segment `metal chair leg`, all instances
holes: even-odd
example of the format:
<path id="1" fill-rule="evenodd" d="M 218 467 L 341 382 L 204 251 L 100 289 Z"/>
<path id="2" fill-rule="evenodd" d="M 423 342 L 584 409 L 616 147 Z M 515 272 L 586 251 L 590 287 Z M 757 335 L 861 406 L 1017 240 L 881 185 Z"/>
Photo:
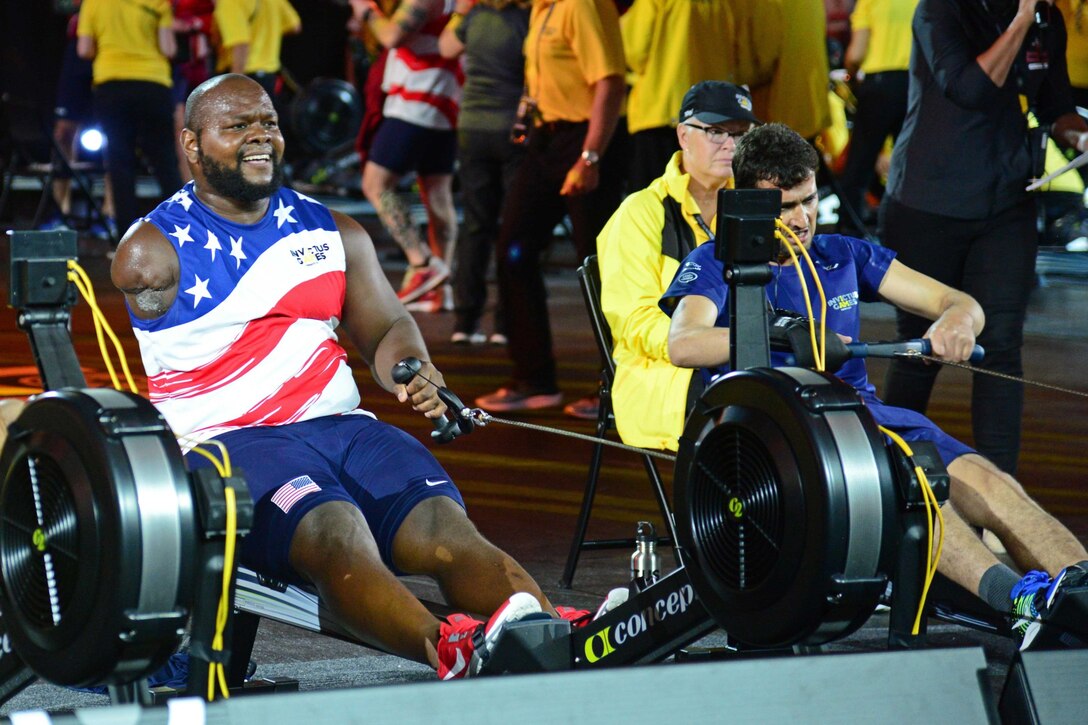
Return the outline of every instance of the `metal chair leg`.
<path id="1" fill-rule="evenodd" d="M 596 491 L 603 454 L 603 444 L 597 443 L 594 447 L 585 489 L 575 532 L 564 570 L 559 582 L 560 588 L 569 589 L 576 569 L 585 537 Z M 596 436 L 602 439 L 606 436 L 611 406 L 607 395 L 600 395 Z"/>

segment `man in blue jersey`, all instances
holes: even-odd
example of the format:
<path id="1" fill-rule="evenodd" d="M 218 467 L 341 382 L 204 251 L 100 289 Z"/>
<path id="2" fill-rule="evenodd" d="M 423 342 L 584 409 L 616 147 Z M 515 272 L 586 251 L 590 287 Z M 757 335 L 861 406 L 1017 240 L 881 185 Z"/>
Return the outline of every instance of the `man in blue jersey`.
<path id="1" fill-rule="evenodd" d="M 877 423 L 910 440 L 934 441 L 951 477 L 949 505 L 944 507 L 945 549 L 939 571 L 1004 614 L 1011 611 L 1022 648 L 1030 647 L 1059 589 L 1088 585 L 1088 552 L 1075 536 L 1028 497 L 1019 483 L 972 449 L 944 433 L 920 413 L 882 404 L 868 380 L 863 360 L 851 358 L 834 373 L 858 390 Z M 849 236 L 815 234 L 818 196 L 815 178 L 818 161 L 816 152 L 802 137 L 782 124 L 769 124 L 749 131 L 738 144 L 732 167 L 737 188 L 779 189 L 782 194 L 781 221 L 793 232 L 813 260 L 826 297 L 828 334 L 856 340 L 860 330 L 859 301 L 885 301 L 934 321 L 926 334 L 936 355 L 954 361 L 966 361 L 985 322 L 981 308 L 972 297 L 902 265 L 892 251 Z M 729 289 L 723 278 L 723 263 L 715 258 L 713 245 L 705 244 L 686 257 L 660 304 L 672 317 L 669 335 L 669 355 L 675 365 L 702 369 L 706 382 L 730 370 Z M 797 272 L 784 249 L 765 289 L 772 307 L 805 314 L 807 307 Z M 1002 541 L 1023 575 L 998 560 L 970 527 L 990 529 Z M 802 264 L 814 317 L 819 317 L 820 301 L 810 270 Z M 779 353 L 772 353 L 772 366 L 786 363 Z"/>

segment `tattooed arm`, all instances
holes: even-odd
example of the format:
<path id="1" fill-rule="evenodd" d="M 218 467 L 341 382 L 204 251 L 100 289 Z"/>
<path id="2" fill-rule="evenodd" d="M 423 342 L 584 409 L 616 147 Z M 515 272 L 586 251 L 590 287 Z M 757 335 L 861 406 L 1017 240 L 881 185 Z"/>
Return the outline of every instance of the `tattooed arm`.
<path id="1" fill-rule="evenodd" d="M 115 286 L 122 291 L 130 309 L 135 316 L 142 319 L 152 319 L 163 316 L 170 307 L 178 293 L 179 265 L 177 255 L 172 245 L 154 225 L 145 221 L 133 227 L 121 241 L 111 266 L 111 277 Z"/>

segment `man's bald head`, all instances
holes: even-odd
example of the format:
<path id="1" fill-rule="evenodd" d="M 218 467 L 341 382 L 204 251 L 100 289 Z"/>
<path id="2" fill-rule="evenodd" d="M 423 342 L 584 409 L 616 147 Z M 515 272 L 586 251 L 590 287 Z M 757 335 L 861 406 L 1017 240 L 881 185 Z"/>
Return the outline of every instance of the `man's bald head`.
<path id="1" fill-rule="evenodd" d="M 198 194 L 217 195 L 237 205 L 263 204 L 284 183 L 283 161 L 284 142 L 273 103 L 260 84 L 241 74 L 227 74 L 213 78 L 195 88 L 187 100 L 185 126 L 181 134 L 181 144 L 194 179 Z"/>
<path id="2" fill-rule="evenodd" d="M 202 129 L 206 125 L 207 109 L 216 105 L 216 102 L 229 95 L 242 91 L 252 92 L 254 89 L 267 98 L 265 91 L 257 82 L 247 76 L 240 74 L 230 73 L 213 77 L 202 83 L 193 90 L 188 97 L 185 106 L 185 127 L 191 130 L 198 135 Z"/>

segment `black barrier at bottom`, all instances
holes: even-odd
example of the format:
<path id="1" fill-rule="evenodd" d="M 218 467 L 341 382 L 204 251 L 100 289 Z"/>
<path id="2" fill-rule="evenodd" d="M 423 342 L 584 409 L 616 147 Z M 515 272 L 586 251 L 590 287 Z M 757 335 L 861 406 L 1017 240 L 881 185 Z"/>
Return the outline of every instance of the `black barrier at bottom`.
<path id="1" fill-rule="evenodd" d="M 999 711 L 1003 723 L 1056 725 L 1061 723 L 1080 724 L 1086 721 L 1085 687 L 1088 682 L 1088 650 L 1053 650 L 1020 652 L 1012 662 L 1000 700 Z"/>
<path id="2" fill-rule="evenodd" d="M 249 725 L 304 722 L 427 724 L 547 723 L 742 722 L 835 722 L 870 723 L 937 722 L 987 725 L 990 721 L 983 681 L 986 662 L 980 647 L 925 651 L 905 651 L 827 656 L 782 658 L 701 664 L 669 665 L 483 678 L 449 683 L 436 682 L 232 699 L 207 705 L 195 699 L 175 700 L 173 716 L 180 719 L 183 707 L 193 707 L 180 722 Z M 95 710 L 94 723 L 138 725 L 166 724 L 172 713 L 164 708 Z M 59 725 L 85 722 L 89 709 L 51 719 Z"/>

